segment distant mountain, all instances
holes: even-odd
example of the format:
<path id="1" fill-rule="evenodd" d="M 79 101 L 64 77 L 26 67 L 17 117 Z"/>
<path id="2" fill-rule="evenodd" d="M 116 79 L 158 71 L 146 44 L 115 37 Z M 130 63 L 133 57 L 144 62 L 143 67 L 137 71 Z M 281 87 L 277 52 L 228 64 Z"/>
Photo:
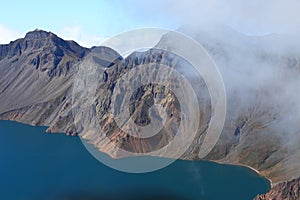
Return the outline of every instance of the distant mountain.
<path id="1" fill-rule="evenodd" d="M 152 49 L 145 52 L 135 52 L 123 59 L 115 50 L 105 47 L 84 48 L 72 41 L 64 41 L 54 34 L 40 30 L 36 30 L 26 34 L 25 38 L 19 39 L 8 44 L 0 46 L 0 119 L 13 120 L 33 125 L 39 125 L 48 126 L 47 132 L 63 132 L 70 135 L 80 134 L 87 139 L 99 149 L 113 157 L 123 156 L 112 146 L 117 145 L 121 148 L 131 151 L 140 152 L 147 152 L 162 146 L 176 134 L 172 127 L 178 127 L 180 108 L 174 94 L 166 88 L 156 85 L 148 85 L 136 91 L 132 91 L 134 95 L 130 109 L 131 116 L 135 117 L 135 122 L 145 126 L 149 123 L 149 117 L 146 111 L 153 103 L 153 96 L 164 94 L 158 101 L 168 111 L 166 127 L 160 134 L 147 140 L 134 138 L 119 129 L 111 117 L 111 112 L 113 93 L 119 93 L 126 88 L 115 88 L 117 80 L 132 68 L 142 64 L 149 64 L 155 68 L 161 63 L 176 69 L 189 65 L 186 61 L 164 51 Z M 213 30 L 192 30 L 184 26 L 181 30 L 194 38 L 202 44 L 219 67 L 224 80 L 228 98 L 227 119 L 220 139 L 215 147 L 205 159 L 226 163 L 247 165 L 259 170 L 261 174 L 271 179 L 274 183 L 287 181 L 300 176 L 300 143 L 298 119 L 297 92 L 300 58 L 299 54 L 282 45 L 280 37 L 275 40 L 266 36 L 262 37 L 249 37 L 229 29 Z M 209 96 L 208 91 L 203 80 L 189 79 L 197 93 L 201 111 L 200 126 L 192 145 L 181 158 L 197 160 L 200 146 L 211 115 Z M 80 103 L 84 103 L 87 99 L 84 92 L 76 89 L 76 81 L 80 75 L 80 66 L 84 61 L 96 66 L 97 82 L 92 104 L 85 113 L 78 112 Z M 110 138 L 110 144 L 99 139 L 99 134 L 103 134 Z M 158 44 L 162 46 L 166 44 L 169 37 L 167 33 Z M 134 74 L 127 78 L 132 82 L 144 77 L 139 77 Z M 101 133 L 93 127 L 97 124 L 101 123 Z M 284 190 L 283 188 L 274 186 L 274 190 Z M 153 72 L 149 71 L 147 76 L 154 76 Z"/>

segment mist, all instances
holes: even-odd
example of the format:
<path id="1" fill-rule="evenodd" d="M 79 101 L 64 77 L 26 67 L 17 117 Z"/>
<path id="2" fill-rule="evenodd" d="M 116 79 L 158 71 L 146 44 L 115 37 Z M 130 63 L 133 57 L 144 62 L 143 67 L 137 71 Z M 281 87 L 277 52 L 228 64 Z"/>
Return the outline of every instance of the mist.
<path id="1" fill-rule="evenodd" d="M 233 29 L 225 25 L 215 24 L 215 26 L 205 27 L 187 26 L 183 26 L 178 30 L 187 34 L 197 40 L 208 52 L 216 64 L 220 71 L 224 82 L 227 98 L 227 116 L 224 131 L 228 131 L 233 130 L 237 127 L 242 127 L 241 132 L 245 134 L 249 131 L 254 131 L 259 130 L 262 134 L 267 133 L 269 138 L 279 138 L 280 143 L 276 144 L 290 152 L 295 152 L 299 151 L 300 140 L 299 135 L 300 127 L 298 123 L 300 114 L 300 107 L 298 102 L 300 101 L 300 81 L 299 48 L 298 41 L 293 38 L 283 34 L 259 36 L 248 36 Z M 246 122 L 246 126 L 242 125 Z"/>
<path id="2" fill-rule="evenodd" d="M 235 0 L 227 1 L 198 1 L 188 0 L 180 3 L 168 0 L 160 2 L 130 1 L 139 7 L 139 11 L 150 16 L 155 12 L 155 17 L 164 19 L 177 26 L 177 30 L 191 37 L 200 43 L 207 51 L 219 69 L 224 82 L 227 98 L 227 115 L 221 139 L 232 141 L 236 133 L 238 137 L 237 148 L 242 149 L 250 145 L 253 151 L 263 145 L 267 149 L 277 149 L 270 153 L 267 158 L 256 158 L 257 162 L 266 162 L 266 166 L 275 166 L 279 159 L 284 170 L 280 173 L 286 173 L 286 177 L 296 176 L 295 166 L 299 166 L 298 162 L 300 149 L 300 127 L 299 123 L 300 111 L 300 75 L 300 39 L 297 35 L 300 31 L 300 15 L 298 11 L 300 7 L 300 2 L 292 0 L 286 1 L 239 1 Z M 233 157 L 238 157 L 232 150 Z M 254 142 L 250 143 L 252 137 Z M 247 163 L 256 162 L 252 160 Z"/>
<path id="3" fill-rule="evenodd" d="M 249 34 L 259 35 L 273 33 L 295 34 L 300 32 L 300 23 L 299 12 L 300 2 L 296 0 L 289 0 L 285 1 L 275 0 L 270 0 L 262 1 L 256 0 L 252 1 L 234 0 L 225 1 L 221 0 L 196 0 L 176 1 L 176 4 L 173 0 L 158 1 L 160 0 L 147 1 L 129 0 L 122 3 L 135 5 L 135 9 L 130 10 L 130 12 L 145 19 L 147 21 L 150 17 L 164 21 L 168 21 L 170 24 L 179 26 L 185 24 L 196 25 L 200 25 L 203 27 L 208 27 L 217 22 L 218 23 L 225 24 L 241 32 Z"/>

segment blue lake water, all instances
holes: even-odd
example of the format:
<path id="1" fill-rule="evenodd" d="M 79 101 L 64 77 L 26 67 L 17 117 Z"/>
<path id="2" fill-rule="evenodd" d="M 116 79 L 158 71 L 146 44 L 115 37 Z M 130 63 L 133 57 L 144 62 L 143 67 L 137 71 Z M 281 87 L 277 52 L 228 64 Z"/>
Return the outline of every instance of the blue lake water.
<path id="1" fill-rule="evenodd" d="M 45 134 L 45 127 L 34 127 L 10 121 L 0 121 L 0 190 L 0 199 L 11 200 L 81 200 L 128 200 L 150 200 L 154 199 L 191 200 L 251 200 L 259 193 L 266 193 L 270 187 L 270 182 L 248 168 L 236 166 L 224 165 L 203 161 L 177 161 L 165 168 L 157 171 L 143 174 L 133 174 L 116 171 L 102 164 L 87 151 L 79 138 L 60 134 Z"/>

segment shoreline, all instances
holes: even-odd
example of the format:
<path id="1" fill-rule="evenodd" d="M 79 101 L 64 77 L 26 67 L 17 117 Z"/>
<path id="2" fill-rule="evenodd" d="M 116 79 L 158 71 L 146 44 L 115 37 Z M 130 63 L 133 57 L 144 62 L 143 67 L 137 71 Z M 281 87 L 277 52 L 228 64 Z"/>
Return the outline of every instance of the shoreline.
<path id="1" fill-rule="evenodd" d="M 245 167 L 255 172 L 261 176 L 262 177 L 268 180 L 270 183 L 271 188 L 281 182 L 273 183 L 271 179 L 267 177 L 262 175 L 258 170 L 253 167 L 244 164 L 238 163 L 229 163 L 216 160 L 211 160 L 201 159 L 199 160 L 214 162 L 214 163 L 230 165 L 234 166 L 238 166 Z M 45 125 L 35 125 L 37 124 L 23 122 L 15 119 L 1 119 L 0 117 L 0 120 L 5 121 L 11 121 L 34 127 L 40 127 L 49 128 L 49 126 Z M 113 156 L 106 152 L 101 151 L 100 149 L 96 148 L 99 151 L 103 153 L 104 153 L 110 157 L 114 159 L 120 159 L 117 157 L 113 157 Z M 50 132 L 50 134 L 63 134 L 67 136 L 68 136 L 66 133 L 62 132 Z M 183 159 L 178 159 L 181 160 L 185 160 Z M 45 129 L 45 133 L 47 133 L 46 131 Z M 72 134 L 71 136 L 73 136 Z M 196 161 L 195 159 L 194 161 Z"/>
<path id="2" fill-rule="evenodd" d="M 275 183 L 273 183 L 271 179 L 267 177 L 262 175 L 259 171 L 260 170 L 258 170 L 253 167 L 249 166 L 245 164 L 237 163 L 227 163 L 219 161 L 211 160 L 208 161 L 214 162 L 220 164 L 225 164 L 234 166 L 238 166 L 245 167 L 255 172 L 261 176 L 262 177 L 266 179 L 270 182 L 271 188 L 277 184 Z"/>

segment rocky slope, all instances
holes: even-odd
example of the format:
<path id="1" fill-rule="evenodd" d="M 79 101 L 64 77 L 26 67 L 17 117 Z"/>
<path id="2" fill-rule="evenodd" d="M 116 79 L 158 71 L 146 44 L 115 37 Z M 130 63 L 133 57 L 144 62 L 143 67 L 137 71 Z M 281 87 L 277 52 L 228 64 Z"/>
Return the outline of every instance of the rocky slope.
<path id="1" fill-rule="evenodd" d="M 1 75 L 0 82 L 1 93 L 0 98 L 1 103 L 0 112 L 3 119 L 11 119 L 34 125 L 44 125 L 49 126 L 52 124 L 61 123 L 62 114 L 67 112 L 70 103 L 68 98 L 73 82 L 73 77 L 75 66 L 84 56 L 89 51 L 72 41 L 64 41 L 52 33 L 38 30 L 26 34 L 25 38 L 14 41 L 9 44 L 0 46 L 0 71 Z M 72 133 L 68 126 L 59 131 Z"/>
<path id="2" fill-rule="evenodd" d="M 154 103 L 162 105 L 166 112 L 156 111 L 157 116 L 164 115 L 167 119 L 165 128 L 158 134 L 150 138 L 142 139 L 129 135 L 118 127 L 113 119 L 113 112 L 122 113 L 118 108 L 113 108 L 112 101 L 122 101 L 122 96 L 115 95 L 127 89 L 117 84 L 119 78 L 135 67 L 142 64 L 149 65 L 154 69 L 163 64 L 175 69 L 190 68 L 189 64 L 184 60 L 164 51 L 152 49 L 146 52 L 135 52 L 124 59 L 112 49 L 101 47 L 86 49 L 71 41 L 64 41 L 52 33 L 36 30 L 27 34 L 25 38 L 0 46 L 0 119 L 14 120 L 28 124 L 48 126 L 47 132 L 62 132 L 73 135 L 80 133 L 82 137 L 86 138 L 100 150 L 114 157 L 127 156 L 122 154 L 115 147 L 135 152 L 148 152 L 166 145 L 176 134 L 175 130 L 179 125 L 181 108 L 175 95 L 165 87 L 153 84 L 143 86 L 134 91 L 130 103 L 129 112 L 135 123 L 145 126 L 149 124 L 151 120 L 147 111 Z M 296 108 L 297 95 L 293 96 L 289 92 L 297 93 L 294 86 L 298 83 L 297 73 L 299 60 L 297 54 L 277 52 L 267 44 L 261 45 L 261 39 L 251 38 L 229 32 L 224 35 L 202 33 L 198 32 L 192 36 L 202 43 L 219 67 L 224 78 L 228 98 L 227 119 L 220 139 L 214 149 L 205 159 L 226 163 L 247 165 L 259 170 L 261 174 L 271 179 L 274 183 L 289 180 L 300 176 L 300 142 L 298 120 L 298 113 Z M 186 159 L 199 159 L 198 154 L 211 115 L 209 95 L 205 84 L 202 79 L 194 79 L 187 74 L 196 92 L 200 111 L 199 128 L 191 146 L 181 158 Z M 136 83 L 140 80 L 152 77 L 159 81 L 159 76 L 154 75 L 155 71 L 150 69 L 146 73 L 144 77 L 139 77 L 134 74 L 128 75 L 128 82 Z M 276 185 L 272 191 L 282 192 L 292 187 L 299 191 L 294 180 L 288 184 Z M 81 72 L 81 66 L 95 66 L 91 72 L 94 76 Z M 257 71 L 270 75 L 266 77 L 257 75 Z M 158 45 L 165 45 L 166 35 Z M 174 154 L 167 155 L 173 158 L 177 149 L 173 149 Z M 265 195 L 266 200 L 274 197 Z M 177 81 L 171 81 L 175 88 Z M 85 105 L 83 113 L 81 105 Z M 124 127 L 126 131 L 132 127 Z M 78 84 L 78 80 L 85 80 Z M 110 141 L 104 140 L 106 136 Z M 92 102 L 87 101 L 92 98 Z"/>
<path id="3" fill-rule="evenodd" d="M 201 43 L 206 49 L 220 70 L 225 85 L 227 97 L 227 113 L 226 120 L 223 131 L 219 140 L 215 147 L 205 159 L 214 160 L 223 163 L 238 164 L 250 166 L 258 170 L 263 175 L 271 179 L 273 183 L 292 179 L 299 176 L 300 158 L 300 128 L 297 124 L 299 117 L 297 102 L 300 99 L 295 94 L 300 91 L 297 87 L 300 83 L 298 68 L 298 47 L 291 51 L 285 45 L 285 37 L 275 37 L 275 39 L 267 37 L 249 37 L 230 29 L 226 27 L 220 27 L 210 30 L 189 29 L 189 27 L 183 27 L 181 31 L 185 32 Z M 159 45 L 164 45 L 168 40 L 168 34 L 161 40 Z M 296 62 L 289 62 L 293 60 Z"/>
<path id="4" fill-rule="evenodd" d="M 299 178 L 284 182 L 276 185 L 266 194 L 260 195 L 254 199 L 257 200 L 296 200 L 300 199 L 300 178 Z"/>
<path id="5" fill-rule="evenodd" d="M 188 67 L 187 62 L 163 51 L 154 49 L 142 53 L 136 52 L 123 59 L 119 59 L 112 58 L 116 64 L 105 68 L 93 58 L 96 56 L 102 60 L 102 54 L 94 54 L 94 52 L 85 59 L 83 66 L 85 66 L 85 62 L 96 66 L 91 74 L 98 74 L 99 76 L 91 76 L 85 77 L 87 72 L 82 66 L 83 72 L 79 70 L 77 78 L 81 80 L 83 86 L 78 83 L 74 88 L 75 104 L 81 105 L 89 99 L 95 99 L 95 103 L 86 106 L 74 115 L 77 127 L 82 133 L 82 137 L 88 140 L 103 152 L 107 152 L 113 157 L 121 157 L 126 156 L 119 149 L 137 153 L 144 153 L 151 152 L 167 145 L 170 140 L 174 138 L 180 125 L 184 128 L 185 124 L 180 124 L 180 116 L 181 106 L 173 91 L 162 85 L 155 84 L 155 82 L 166 78 L 171 72 L 167 72 L 164 74 L 157 74 L 157 69 L 164 65 L 170 68 L 175 68 L 183 65 Z M 200 136 L 205 134 L 205 130 L 209 121 L 210 111 L 209 95 L 203 80 L 194 80 L 195 90 L 197 91 L 201 109 L 199 121 L 200 125 L 194 144 L 182 157 L 184 159 L 197 159 L 197 142 L 200 142 Z M 118 126 L 114 116 L 119 115 L 123 122 L 129 121 L 129 115 L 121 115 L 127 111 L 119 105 L 126 104 L 125 99 L 127 94 L 132 94 L 129 103 L 129 113 L 134 122 L 142 126 L 146 126 L 151 123 L 158 128 L 161 120 L 157 120 L 157 125 L 154 119 L 164 115 L 165 125 L 159 133 L 148 138 L 142 138 L 138 137 L 139 132 L 130 125 Z M 168 82 L 169 86 L 175 88 L 180 87 L 184 89 L 187 88 L 183 83 L 171 77 Z M 151 66 L 140 74 L 137 70 L 133 72 L 130 70 L 139 65 L 144 65 Z M 176 157 L 179 148 L 179 143 L 175 148 L 169 151 L 169 154 L 164 154 L 165 157 Z M 153 104 L 161 104 L 165 111 L 160 110 L 148 111 Z M 141 80 L 146 80 L 153 77 L 153 83 L 139 86 Z M 183 96 L 185 102 L 190 102 L 189 95 Z M 94 88 L 94 92 L 86 93 L 86 88 Z M 123 77 L 121 84 L 118 84 L 120 77 Z M 138 90 L 130 90 L 135 87 Z M 185 131 L 189 128 L 185 126 Z M 130 74 L 125 74 L 130 71 Z M 163 156 L 159 153 L 158 156 Z"/>

